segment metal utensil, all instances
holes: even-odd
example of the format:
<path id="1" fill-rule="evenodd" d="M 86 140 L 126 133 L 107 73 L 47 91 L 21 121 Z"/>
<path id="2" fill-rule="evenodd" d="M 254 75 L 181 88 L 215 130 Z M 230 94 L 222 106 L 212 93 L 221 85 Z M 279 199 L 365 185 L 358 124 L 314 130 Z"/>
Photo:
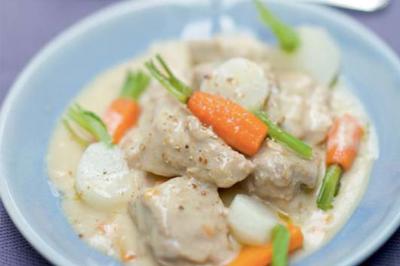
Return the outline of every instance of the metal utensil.
<path id="1" fill-rule="evenodd" d="M 367 12 L 371 12 L 376 11 L 383 8 L 387 6 L 390 0 L 293 0 L 293 1 L 314 3 L 323 4 L 339 7 L 344 8 L 356 10 Z"/>

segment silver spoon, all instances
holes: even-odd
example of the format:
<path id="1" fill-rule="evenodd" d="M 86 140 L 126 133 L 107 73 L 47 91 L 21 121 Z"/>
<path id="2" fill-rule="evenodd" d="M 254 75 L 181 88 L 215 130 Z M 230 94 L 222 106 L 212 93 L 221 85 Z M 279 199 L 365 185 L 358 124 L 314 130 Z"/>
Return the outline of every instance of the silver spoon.
<path id="1" fill-rule="evenodd" d="M 324 4 L 338 7 L 356 10 L 367 12 L 371 12 L 376 11 L 383 8 L 387 6 L 390 0 L 296 0 L 294 1 L 303 2 L 308 2 L 313 3 Z"/>

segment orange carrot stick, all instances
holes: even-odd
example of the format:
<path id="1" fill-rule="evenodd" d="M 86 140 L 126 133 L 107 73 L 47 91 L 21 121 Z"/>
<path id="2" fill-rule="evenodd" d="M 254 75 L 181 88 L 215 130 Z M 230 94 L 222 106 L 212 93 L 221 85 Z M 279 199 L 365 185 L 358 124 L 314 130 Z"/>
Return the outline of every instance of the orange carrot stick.
<path id="1" fill-rule="evenodd" d="M 289 224 L 288 227 L 290 235 L 289 250 L 291 252 L 292 252 L 301 248 L 302 248 L 304 240 L 304 236 L 303 235 L 300 227 L 292 224 Z"/>
<path id="2" fill-rule="evenodd" d="M 333 208 L 333 201 L 339 191 L 340 185 L 340 181 L 342 173 L 350 169 L 358 152 L 359 146 L 364 132 L 362 127 L 356 118 L 348 114 L 346 114 L 336 119 L 328 134 L 327 147 L 326 162 L 328 166 L 317 198 L 317 207 L 325 211 Z"/>
<path id="3" fill-rule="evenodd" d="M 328 165 L 336 164 L 341 166 L 345 171 L 350 169 L 357 154 L 360 142 L 364 132 L 362 127 L 355 117 L 350 115 L 346 114 L 336 119 L 333 125 L 328 134 L 327 149 L 327 156 L 326 161 Z"/>
<path id="4" fill-rule="evenodd" d="M 252 113 L 243 108 L 239 105 L 223 97 L 202 92 L 193 92 L 191 88 L 175 77 L 172 72 L 164 61 L 158 54 L 157 58 L 167 76 L 157 69 L 154 63 L 150 61 L 145 64 L 150 73 L 172 94 L 180 101 L 188 106 L 192 113 L 204 124 L 212 127 L 215 133 L 229 145 L 233 148 L 249 156 L 253 155 L 257 152 L 263 141 L 266 137 L 268 132 L 268 127 Z"/>
<path id="5" fill-rule="evenodd" d="M 246 155 L 252 156 L 257 152 L 270 129 L 271 136 L 285 144 L 300 155 L 308 159 L 312 158 L 312 148 L 279 128 L 270 121 L 263 112 L 252 113 L 233 102 L 220 96 L 214 95 L 199 91 L 195 92 L 183 82 L 176 77 L 160 55 L 155 56 L 162 67 L 162 71 L 156 67 L 152 59 L 144 64 L 153 77 L 159 81 L 171 94 L 183 104 L 187 104 L 192 113 L 204 124 L 213 128 L 214 132 L 230 146 Z"/>
<path id="6" fill-rule="evenodd" d="M 146 88 L 149 83 L 149 77 L 141 71 L 133 73 L 128 73 L 128 74 L 123 87 L 121 91 L 120 97 L 114 100 L 109 107 L 106 112 L 104 117 L 104 121 L 107 127 L 109 133 L 113 139 L 113 143 L 118 143 L 124 135 L 128 129 L 135 125 L 139 117 L 140 112 L 140 108 L 137 102 L 140 95 Z"/>
<path id="7" fill-rule="evenodd" d="M 195 116 L 204 124 L 212 127 L 215 133 L 220 137 L 229 145 L 243 153 L 250 156 L 255 154 L 258 150 L 266 137 L 268 132 L 268 127 L 252 113 L 248 111 L 239 105 L 231 101 L 220 96 L 198 91 L 195 91 L 189 99 L 188 103 L 188 107 Z"/>
<path id="8" fill-rule="evenodd" d="M 228 264 L 228 266 L 267 266 L 272 262 L 272 258 L 273 248 L 271 243 L 265 245 L 259 246 L 247 246 L 243 247 L 239 254 L 233 261 Z M 303 235 L 299 227 L 291 224 L 289 224 L 288 227 L 290 235 L 289 250 L 291 253 L 298 249 L 302 248 L 303 244 Z"/>
<path id="9" fill-rule="evenodd" d="M 140 112 L 140 108 L 136 101 L 128 99 L 123 98 L 119 98 L 114 100 L 109 107 L 106 112 L 103 119 L 106 125 L 110 135 L 113 137 L 113 142 L 118 143 L 125 133 L 129 128 L 135 125 L 139 116 Z"/>
<path id="10" fill-rule="evenodd" d="M 272 244 L 268 244 L 260 246 L 247 246 L 243 247 L 239 254 L 233 261 L 228 264 L 228 266 L 265 266 L 271 263 L 272 259 L 272 250 L 273 252 Z"/>

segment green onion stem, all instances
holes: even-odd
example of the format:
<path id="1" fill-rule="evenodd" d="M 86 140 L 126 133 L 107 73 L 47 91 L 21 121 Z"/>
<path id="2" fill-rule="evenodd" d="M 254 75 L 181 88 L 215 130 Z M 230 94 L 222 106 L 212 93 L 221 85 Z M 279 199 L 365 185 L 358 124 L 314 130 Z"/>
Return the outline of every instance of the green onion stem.
<path id="1" fill-rule="evenodd" d="M 112 146 L 112 139 L 107 130 L 107 128 L 103 121 L 94 113 L 86 110 L 77 104 L 73 105 L 75 106 L 70 107 L 67 113 L 67 117 L 73 121 L 94 137 L 97 141 L 101 141 L 110 146 Z"/>
<path id="2" fill-rule="evenodd" d="M 68 132 L 74 141 L 75 141 L 80 145 L 83 147 L 85 147 L 89 145 L 89 142 L 84 139 L 77 134 L 75 130 L 74 130 L 70 124 L 67 119 L 62 119 L 62 122 L 65 128 Z"/>
<path id="3" fill-rule="evenodd" d="M 342 172 L 342 168 L 338 165 L 337 164 L 333 164 L 328 167 L 325 174 L 321 188 L 320 188 L 317 200 L 317 207 L 325 211 L 331 209 L 333 206 L 333 201 L 334 197 L 338 194 L 338 192 L 340 185 L 340 180 Z"/>
<path id="4" fill-rule="evenodd" d="M 272 261 L 271 265 L 274 266 L 287 266 L 288 264 L 288 256 L 289 248 L 290 234 L 288 230 L 284 225 L 278 224 L 273 228 L 272 233 L 272 247 L 273 245 Z"/>
<path id="5" fill-rule="evenodd" d="M 259 14 L 260 18 L 264 25 L 270 28 L 279 42 L 281 49 L 287 52 L 294 52 L 300 45 L 300 39 L 298 35 L 294 29 L 286 24 L 282 21 L 276 16 L 259 0 L 254 0 L 255 6 Z"/>
<path id="6" fill-rule="evenodd" d="M 284 144 L 295 152 L 302 157 L 306 159 L 311 159 L 313 155 L 312 148 L 308 145 L 297 138 L 288 133 L 283 130 L 269 119 L 265 112 L 261 111 L 255 111 L 254 114 L 262 121 L 268 126 L 268 133 L 270 137 Z"/>
<path id="7" fill-rule="evenodd" d="M 137 71 L 135 72 L 128 72 L 123 87 L 122 86 L 120 97 L 131 99 L 137 101 L 142 93 L 143 93 L 148 86 L 150 81 L 150 77 L 142 71 Z"/>
<path id="8" fill-rule="evenodd" d="M 168 66 L 160 55 L 156 55 L 156 58 L 163 70 L 167 75 L 163 74 L 157 67 L 152 60 L 145 63 L 146 67 L 152 76 L 156 79 L 173 95 L 182 103 L 186 103 L 192 93 L 192 89 L 176 77 L 172 72 Z"/>

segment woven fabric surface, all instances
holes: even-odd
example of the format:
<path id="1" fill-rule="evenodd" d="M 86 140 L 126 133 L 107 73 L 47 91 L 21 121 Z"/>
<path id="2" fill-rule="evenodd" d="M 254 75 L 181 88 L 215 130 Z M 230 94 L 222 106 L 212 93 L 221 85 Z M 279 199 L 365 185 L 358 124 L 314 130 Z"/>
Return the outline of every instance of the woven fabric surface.
<path id="1" fill-rule="evenodd" d="M 85 16 L 103 7 L 118 1 L 116 0 L 0 0 L 0 101 L 2 102 L 9 88 L 16 77 L 33 55 L 50 40 L 64 29 Z M 50 265 L 37 251 L 35 251 L 19 232 L 10 219 L 0 201 L 0 265 Z M 371 14 L 367 14 L 349 11 L 344 11 L 378 34 L 400 55 L 400 36 L 397 28 L 400 22 L 400 0 L 392 0 L 392 4 L 387 9 Z M 398 230 L 384 246 L 363 263 L 363 265 L 400 265 L 400 230 Z"/>

